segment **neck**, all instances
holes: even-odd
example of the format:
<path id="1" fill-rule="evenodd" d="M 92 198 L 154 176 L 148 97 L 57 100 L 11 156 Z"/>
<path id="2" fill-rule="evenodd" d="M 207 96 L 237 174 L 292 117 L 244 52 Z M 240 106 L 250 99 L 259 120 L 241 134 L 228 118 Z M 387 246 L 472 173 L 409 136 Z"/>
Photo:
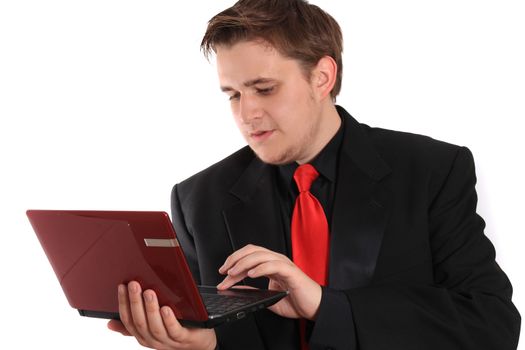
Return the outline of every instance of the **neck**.
<path id="1" fill-rule="evenodd" d="M 299 164 L 304 164 L 309 162 L 317 156 L 326 145 L 327 145 L 337 132 L 341 124 L 341 119 L 334 105 L 331 101 L 328 103 L 324 104 L 321 110 L 320 124 L 318 129 L 318 133 L 313 142 L 312 146 L 309 151 L 307 156 L 295 161 Z"/>

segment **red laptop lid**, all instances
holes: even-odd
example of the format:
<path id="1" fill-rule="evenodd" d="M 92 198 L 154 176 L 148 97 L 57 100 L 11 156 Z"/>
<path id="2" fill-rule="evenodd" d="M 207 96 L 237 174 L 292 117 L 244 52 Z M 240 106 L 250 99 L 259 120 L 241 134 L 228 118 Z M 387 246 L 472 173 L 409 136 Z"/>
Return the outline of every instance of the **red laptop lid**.
<path id="1" fill-rule="evenodd" d="M 156 291 L 161 305 L 170 305 L 179 319 L 202 321 L 207 320 L 208 316 L 181 249 L 178 244 L 173 227 L 167 213 L 163 212 L 74 211 L 52 210 L 28 210 L 27 215 L 51 264 L 69 302 L 73 308 L 97 312 L 118 313 L 117 285 L 135 280 L 142 284 L 143 289 L 152 289 Z"/>

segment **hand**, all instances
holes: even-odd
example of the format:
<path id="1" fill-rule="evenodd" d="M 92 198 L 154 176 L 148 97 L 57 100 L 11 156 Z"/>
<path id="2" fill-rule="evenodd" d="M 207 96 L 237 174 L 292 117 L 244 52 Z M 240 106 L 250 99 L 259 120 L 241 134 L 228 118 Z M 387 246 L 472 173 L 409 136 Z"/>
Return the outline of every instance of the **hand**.
<path id="1" fill-rule="evenodd" d="M 155 292 L 151 290 L 147 290 L 142 293 L 140 284 L 132 280 L 127 286 L 123 285 L 119 285 L 118 290 L 119 310 L 121 322 L 114 320 L 109 321 L 108 328 L 126 335 L 134 336 L 141 345 L 156 349 L 204 349 L 202 350 L 214 349 L 216 345 L 216 337 L 214 329 L 185 328 L 181 326 L 170 307 L 164 306 L 160 309 Z"/>
<path id="2" fill-rule="evenodd" d="M 312 320 L 316 318 L 321 300 L 322 292 L 322 287 L 304 273 L 289 259 L 285 256 L 255 245 L 248 245 L 238 250 L 228 257 L 223 265 L 218 272 L 222 274 L 227 274 L 226 278 L 216 287 L 222 290 L 227 289 L 243 279 L 247 276 L 253 278 L 264 276 L 270 278 L 268 289 L 273 290 L 288 290 L 289 295 L 269 308 L 272 311 L 281 316 L 291 318 L 304 318 Z"/>

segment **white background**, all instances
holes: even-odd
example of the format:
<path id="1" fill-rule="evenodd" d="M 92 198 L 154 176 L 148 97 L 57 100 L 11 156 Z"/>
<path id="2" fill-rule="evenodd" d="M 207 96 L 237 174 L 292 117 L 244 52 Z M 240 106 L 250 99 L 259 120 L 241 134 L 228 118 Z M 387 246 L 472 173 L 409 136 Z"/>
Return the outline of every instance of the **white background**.
<path id="1" fill-rule="evenodd" d="M 26 208 L 152 210 L 168 210 L 171 186 L 229 154 L 244 144 L 231 118 L 227 99 L 219 92 L 214 64 L 206 62 L 198 49 L 208 18 L 233 3 L 229 1 L 122 1 L 110 0 L 72 1 L 0 0 L 0 204 L 1 348 L 139 348 L 133 340 L 105 330 L 105 321 L 82 318 L 69 306 L 25 216 Z M 486 233 L 497 247 L 497 259 L 515 286 L 514 302 L 523 312 L 525 305 L 525 279 L 519 268 L 523 262 L 524 175 L 523 154 L 525 147 L 522 120 L 525 116 L 525 13 L 522 0 L 370 1 L 312 1 L 331 13 L 341 24 L 345 38 L 343 91 L 337 101 L 360 121 L 370 125 L 424 134 L 470 148 L 474 154 L 478 173 L 479 212 L 487 222 Z"/>

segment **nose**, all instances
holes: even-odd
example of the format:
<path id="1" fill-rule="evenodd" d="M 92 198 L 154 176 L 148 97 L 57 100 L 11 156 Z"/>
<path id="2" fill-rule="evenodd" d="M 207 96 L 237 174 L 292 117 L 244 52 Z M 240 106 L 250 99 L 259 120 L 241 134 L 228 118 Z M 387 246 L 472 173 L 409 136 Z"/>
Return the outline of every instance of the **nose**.
<path id="1" fill-rule="evenodd" d="M 259 102 L 258 103 L 257 98 L 250 96 L 241 96 L 239 103 L 239 116 L 241 121 L 245 124 L 250 124 L 255 120 L 261 118 L 262 114 L 262 109 Z"/>

